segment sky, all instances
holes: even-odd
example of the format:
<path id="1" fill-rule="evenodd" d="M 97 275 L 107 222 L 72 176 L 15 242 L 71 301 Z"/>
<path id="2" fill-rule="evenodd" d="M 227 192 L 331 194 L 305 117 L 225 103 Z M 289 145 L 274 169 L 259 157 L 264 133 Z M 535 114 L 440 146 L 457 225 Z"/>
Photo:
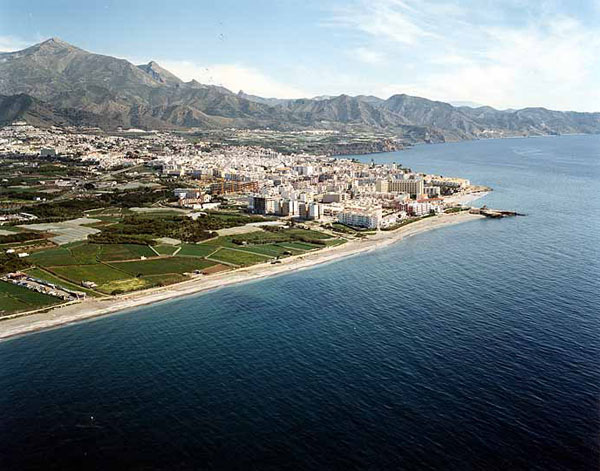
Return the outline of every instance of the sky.
<path id="1" fill-rule="evenodd" d="M 557 110 L 600 111 L 600 0 L 502 0 L 451 0 L 186 0 L 168 1 L 146 0 L 92 1 L 54 0 L 0 0 L 0 51 L 18 50 L 51 37 L 56 37 L 89 51 L 124 58 L 138 64 L 154 60 L 186 81 L 192 79 L 266 97 L 293 98 L 346 94 L 353 95 L 364 94 L 386 98 L 398 92 L 449 102 L 469 102 L 493 106 L 500 109 L 539 106 Z"/>

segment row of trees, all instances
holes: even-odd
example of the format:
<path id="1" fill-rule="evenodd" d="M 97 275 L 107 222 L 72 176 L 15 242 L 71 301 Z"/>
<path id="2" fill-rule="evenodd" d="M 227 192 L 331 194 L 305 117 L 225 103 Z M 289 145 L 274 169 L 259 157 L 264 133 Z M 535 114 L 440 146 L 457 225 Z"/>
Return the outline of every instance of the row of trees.
<path id="1" fill-rule="evenodd" d="M 102 231 L 104 232 L 89 235 L 87 240 L 91 243 L 102 244 L 125 244 L 148 245 L 155 245 L 156 242 L 152 236 L 142 234 L 138 235 L 132 234 L 126 234 Z"/>
<path id="2" fill-rule="evenodd" d="M 132 190 L 130 191 L 119 191 L 101 194 L 91 197 L 68 199 L 39 204 L 28 208 L 28 212 L 32 213 L 42 219 L 55 218 L 69 219 L 83 216 L 84 212 L 93 209 L 109 206 L 128 208 L 153 204 L 171 197 L 171 193 L 166 190 L 151 191 L 145 190 Z"/>
<path id="3" fill-rule="evenodd" d="M 3 252 L 0 252 L 0 275 L 4 275 L 4 274 L 17 271 L 22 270 L 29 267 L 31 265 L 24 259 L 20 258 L 14 254 L 7 254 Z"/>
<path id="4" fill-rule="evenodd" d="M 38 232 L 29 231 L 27 232 L 22 232 L 11 234 L 4 235 L 0 236 L 0 244 L 5 244 L 9 243 L 22 242 L 39 239 L 46 235 Z"/>
<path id="5" fill-rule="evenodd" d="M 207 230 L 207 226 L 204 222 L 204 218 L 199 218 L 195 221 L 187 217 L 176 215 L 171 215 L 167 216 L 156 217 L 140 216 L 128 216 L 120 223 L 104 228 L 101 233 L 89 237 L 88 240 L 100 243 L 131 243 L 144 244 L 155 238 L 164 237 L 168 237 L 182 240 L 188 242 L 199 242 L 217 236 L 211 231 Z"/>

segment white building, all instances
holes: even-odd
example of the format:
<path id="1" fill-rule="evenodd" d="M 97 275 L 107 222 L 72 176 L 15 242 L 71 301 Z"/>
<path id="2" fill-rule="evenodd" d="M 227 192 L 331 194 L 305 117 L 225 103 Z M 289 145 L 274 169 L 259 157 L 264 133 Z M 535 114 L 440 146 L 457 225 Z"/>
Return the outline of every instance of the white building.
<path id="1" fill-rule="evenodd" d="M 382 217 L 382 209 L 380 208 L 375 209 L 353 208 L 347 208 L 338 214 L 338 221 L 343 224 L 350 226 L 370 228 L 380 228 Z"/>

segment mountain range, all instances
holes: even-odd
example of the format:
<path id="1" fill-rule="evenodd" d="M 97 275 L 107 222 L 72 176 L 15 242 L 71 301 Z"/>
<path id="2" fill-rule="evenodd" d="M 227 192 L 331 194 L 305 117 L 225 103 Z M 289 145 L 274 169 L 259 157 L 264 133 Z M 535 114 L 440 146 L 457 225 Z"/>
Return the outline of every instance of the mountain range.
<path id="1" fill-rule="evenodd" d="M 20 51 L 0 53 L 0 124 L 22 119 L 38 126 L 61 125 L 88 125 L 110 130 L 122 127 L 149 129 L 216 128 L 268 128 L 282 130 L 325 129 L 382 131 L 412 142 L 435 142 L 492 137 L 600 132 L 600 113 L 561 112 L 540 108 L 501 111 L 487 106 L 453 106 L 447 103 L 401 94 L 384 99 L 372 96 L 325 96 L 303 99 L 264 98 L 242 92 L 235 93 L 223 87 L 182 80 L 153 61 L 142 65 L 134 65 L 126 60 L 88 52 L 54 37 Z"/>

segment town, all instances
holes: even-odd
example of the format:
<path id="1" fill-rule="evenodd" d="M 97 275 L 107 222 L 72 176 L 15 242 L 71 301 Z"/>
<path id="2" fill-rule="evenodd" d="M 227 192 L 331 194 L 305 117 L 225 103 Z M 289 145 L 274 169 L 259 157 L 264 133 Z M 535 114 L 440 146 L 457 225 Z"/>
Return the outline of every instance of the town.
<path id="1" fill-rule="evenodd" d="M 349 158 L 300 152 L 284 152 L 267 147 L 218 143 L 179 133 L 145 131 L 132 129 L 107 133 L 95 128 L 38 128 L 20 121 L 0 129 L 0 239 L 2 269 L 0 287 L 7 306 L 0 315 L 27 312 L 60 302 L 77 302 L 88 296 L 105 297 L 166 285 L 255 265 L 281 263 L 285 258 L 303 257 L 312 252 L 333 248 L 386 231 L 392 231 L 425 218 L 469 210 L 469 202 L 490 190 L 464 178 L 418 173 L 398 163 L 381 164 Z"/>

